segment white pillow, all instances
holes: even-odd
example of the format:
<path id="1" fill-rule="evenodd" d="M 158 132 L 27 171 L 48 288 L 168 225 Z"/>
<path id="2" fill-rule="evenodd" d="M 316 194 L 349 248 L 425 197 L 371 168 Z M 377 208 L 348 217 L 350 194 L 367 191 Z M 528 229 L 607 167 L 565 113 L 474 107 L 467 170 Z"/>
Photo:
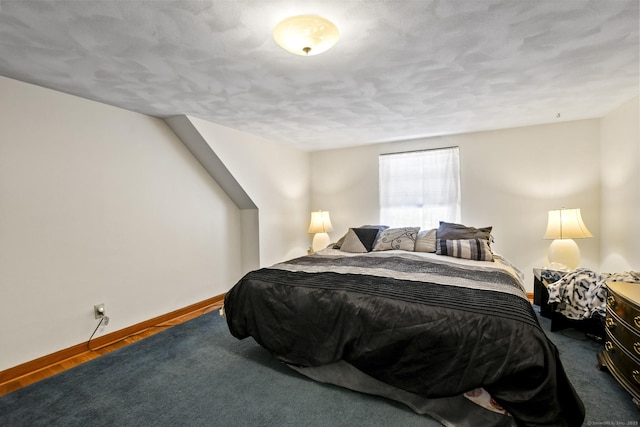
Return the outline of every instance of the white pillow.
<path id="1" fill-rule="evenodd" d="M 398 250 L 414 251 L 417 235 L 420 229 L 419 227 L 403 227 L 401 228 L 391 228 L 383 230 L 379 233 L 372 251 Z"/>
<path id="2" fill-rule="evenodd" d="M 415 252 L 428 252 L 432 253 L 436 252 L 436 235 L 437 229 L 436 228 L 428 230 L 422 230 L 418 233 L 416 242 L 415 247 Z"/>

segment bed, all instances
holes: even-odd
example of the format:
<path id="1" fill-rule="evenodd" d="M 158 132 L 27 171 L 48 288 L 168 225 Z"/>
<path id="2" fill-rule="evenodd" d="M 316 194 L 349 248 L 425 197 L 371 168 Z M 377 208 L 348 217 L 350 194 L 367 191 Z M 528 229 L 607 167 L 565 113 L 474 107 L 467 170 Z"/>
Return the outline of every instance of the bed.
<path id="1" fill-rule="evenodd" d="M 404 248 L 398 239 L 382 242 L 383 231 L 379 230 L 373 240 L 360 239 L 365 251 L 347 251 L 330 247 L 318 253 L 294 259 L 248 273 L 225 296 L 224 311 L 231 334 L 240 339 L 250 337 L 298 372 L 316 380 L 400 401 L 420 414 L 428 414 L 445 425 L 522 426 L 580 426 L 584 419 L 584 407 L 565 374 L 556 348 L 546 337 L 526 296 L 519 271 L 503 258 L 489 251 L 490 259 L 482 261 L 465 258 L 486 257 L 487 243 L 481 239 L 436 239 L 437 251 L 416 252 L 418 231 L 407 232 L 414 245 Z M 456 244 L 465 241 L 476 248 L 456 248 Z M 388 246 L 381 250 L 371 250 L 380 244 Z M 343 243 L 352 248 L 347 238 Z"/>

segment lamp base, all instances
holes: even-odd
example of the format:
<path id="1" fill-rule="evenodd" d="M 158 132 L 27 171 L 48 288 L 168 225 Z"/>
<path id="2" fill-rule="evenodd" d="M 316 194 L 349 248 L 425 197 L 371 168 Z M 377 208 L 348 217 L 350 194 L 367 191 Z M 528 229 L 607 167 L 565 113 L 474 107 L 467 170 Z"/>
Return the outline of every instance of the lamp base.
<path id="1" fill-rule="evenodd" d="M 330 241 L 329 235 L 326 233 L 316 233 L 313 238 L 312 244 L 312 248 L 313 252 L 316 252 L 325 248 L 329 245 Z"/>
<path id="2" fill-rule="evenodd" d="M 572 270 L 576 269 L 580 260 L 580 251 L 577 245 L 573 239 L 556 239 L 550 245 L 548 253 L 548 259 L 550 264 L 556 263 L 565 266 L 567 269 Z"/>

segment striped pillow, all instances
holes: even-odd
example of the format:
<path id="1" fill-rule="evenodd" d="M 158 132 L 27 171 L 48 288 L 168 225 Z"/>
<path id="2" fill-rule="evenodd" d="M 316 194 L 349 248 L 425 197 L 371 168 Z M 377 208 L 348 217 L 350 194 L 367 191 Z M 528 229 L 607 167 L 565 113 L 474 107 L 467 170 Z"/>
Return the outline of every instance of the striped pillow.
<path id="1" fill-rule="evenodd" d="M 488 261 L 493 261 L 493 256 L 487 240 L 475 238 L 477 239 L 455 240 L 450 240 L 438 239 L 436 247 L 436 254 L 473 260 Z"/>

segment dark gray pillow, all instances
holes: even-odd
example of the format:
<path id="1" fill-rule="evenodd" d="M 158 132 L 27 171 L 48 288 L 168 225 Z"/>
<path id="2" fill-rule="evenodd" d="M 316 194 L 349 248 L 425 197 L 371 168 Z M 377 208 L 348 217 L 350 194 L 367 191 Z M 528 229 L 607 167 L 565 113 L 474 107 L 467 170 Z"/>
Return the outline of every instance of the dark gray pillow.
<path id="1" fill-rule="evenodd" d="M 469 227 L 461 224 L 451 223 L 440 221 L 438 229 L 436 233 L 436 238 L 439 240 L 457 240 L 480 239 L 491 241 L 491 236 L 492 226 L 485 227 L 481 228 Z"/>

